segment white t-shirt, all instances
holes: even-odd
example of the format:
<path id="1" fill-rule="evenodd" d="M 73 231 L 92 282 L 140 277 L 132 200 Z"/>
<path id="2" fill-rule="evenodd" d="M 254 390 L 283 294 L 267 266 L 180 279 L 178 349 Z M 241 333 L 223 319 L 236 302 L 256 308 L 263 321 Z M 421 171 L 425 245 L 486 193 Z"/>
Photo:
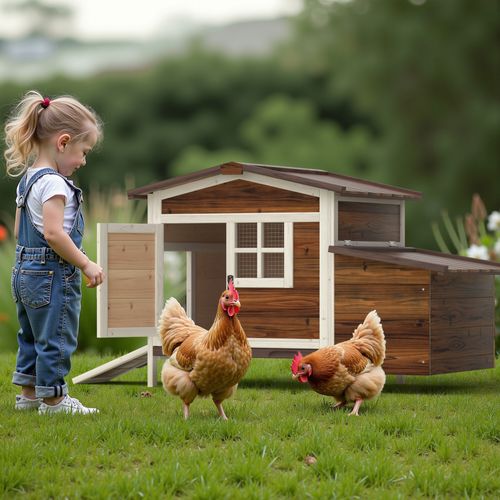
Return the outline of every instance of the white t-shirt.
<path id="1" fill-rule="evenodd" d="M 63 196 L 65 200 L 64 217 L 63 227 L 65 232 L 69 234 L 73 226 L 78 205 L 75 192 L 59 175 L 47 174 L 38 179 L 33 185 L 27 197 L 27 206 L 30 212 L 33 223 L 38 230 L 43 234 L 43 222 L 42 207 L 45 202 L 54 196 L 59 195 Z M 39 170 L 46 167 L 30 168 L 27 171 L 27 182 L 30 180 L 31 176 Z M 16 204 L 19 197 L 19 186 L 17 189 Z M 73 185 L 71 180 L 67 180 Z"/>

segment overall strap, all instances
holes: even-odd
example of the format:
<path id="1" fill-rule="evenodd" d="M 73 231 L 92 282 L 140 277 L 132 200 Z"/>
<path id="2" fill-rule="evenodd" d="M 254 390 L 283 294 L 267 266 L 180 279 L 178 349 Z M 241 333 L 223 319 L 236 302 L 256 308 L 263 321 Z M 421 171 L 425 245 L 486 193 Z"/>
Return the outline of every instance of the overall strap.
<path id="1" fill-rule="evenodd" d="M 32 175 L 29 181 L 26 181 L 27 178 L 27 174 L 24 175 L 19 185 L 19 196 L 17 204 L 18 208 L 24 207 L 26 203 L 26 200 L 31 189 L 35 182 L 40 178 L 45 175 L 56 175 L 62 178 L 76 193 L 79 206 L 83 199 L 82 195 L 82 191 L 71 183 L 62 175 L 57 172 L 51 168 L 43 168 L 38 171 Z"/>

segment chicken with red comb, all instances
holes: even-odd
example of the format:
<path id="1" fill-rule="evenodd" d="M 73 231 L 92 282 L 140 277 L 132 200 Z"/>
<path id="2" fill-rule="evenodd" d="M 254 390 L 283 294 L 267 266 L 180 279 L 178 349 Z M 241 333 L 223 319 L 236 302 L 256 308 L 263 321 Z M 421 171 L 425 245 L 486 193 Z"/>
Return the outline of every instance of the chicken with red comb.
<path id="1" fill-rule="evenodd" d="M 354 402 L 354 407 L 350 415 L 359 415 L 359 408 L 364 400 L 374 398 L 380 394 L 385 384 L 385 373 L 382 367 L 385 356 L 385 338 L 380 318 L 376 311 L 371 311 L 366 317 L 363 323 L 356 328 L 350 340 L 322 348 L 305 356 L 299 352 L 294 357 L 291 365 L 292 377 L 303 383 L 309 383 L 313 390 L 321 394 L 334 397 L 337 402 L 335 409 L 343 407 L 349 402 Z"/>

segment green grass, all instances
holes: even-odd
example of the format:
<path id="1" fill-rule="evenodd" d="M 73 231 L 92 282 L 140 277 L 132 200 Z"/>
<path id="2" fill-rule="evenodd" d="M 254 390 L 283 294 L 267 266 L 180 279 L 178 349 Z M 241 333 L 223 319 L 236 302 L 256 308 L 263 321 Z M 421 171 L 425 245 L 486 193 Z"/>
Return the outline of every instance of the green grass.
<path id="1" fill-rule="evenodd" d="M 133 371 L 110 384 L 71 386 L 71 394 L 86 404 L 99 407 L 102 414 L 95 416 L 39 415 L 17 412 L 12 408 L 16 389 L 10 382 L 15 356 L 3 354 L 0 358 L 1 407 L 0 414 L 0 495 L 4 498 L 195 498 L 212 499 L 337 498 L 500 498 L 500 362 L 497 369 L 425 378 L 408 377 L 405 384 L 399 386 L 391 376 L 380 398 L 362 405 L 360 417 L 348 417 L 348 411 L 332 412 L 330 400 L 291 380 L 288 360 L 254 360 L 235 397 L 224 404 L 229 422 L 219 420 L 214 406 L 209 399 L 198 399 L 192 404 L 190 421 L 183 421 L 180 401 L 164 392 L 161 386 L 147 390 L 145 369 Z M 73 376 L 110 359 L 80 354 L 74 358 Z M 305 465 L 304 458 L 310 454 L 317 458 L 315 465 Z M 151 391 L 152 397 L 141 397 L 141 391 Z"/>

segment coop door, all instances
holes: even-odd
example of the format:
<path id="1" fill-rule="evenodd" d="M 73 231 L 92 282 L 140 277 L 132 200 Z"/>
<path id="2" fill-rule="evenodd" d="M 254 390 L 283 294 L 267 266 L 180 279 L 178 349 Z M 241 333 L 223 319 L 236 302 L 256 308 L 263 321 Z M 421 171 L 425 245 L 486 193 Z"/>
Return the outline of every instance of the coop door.
<path id="1" fill-rule="evenodd" d="M 97 288 L 97 337 L 142 337 L 155 335 L 158 318 L 163 304 L 163 224 L 98 224 L 98 263 L 104 268 L 105 280 L 101 286 Z"/>

